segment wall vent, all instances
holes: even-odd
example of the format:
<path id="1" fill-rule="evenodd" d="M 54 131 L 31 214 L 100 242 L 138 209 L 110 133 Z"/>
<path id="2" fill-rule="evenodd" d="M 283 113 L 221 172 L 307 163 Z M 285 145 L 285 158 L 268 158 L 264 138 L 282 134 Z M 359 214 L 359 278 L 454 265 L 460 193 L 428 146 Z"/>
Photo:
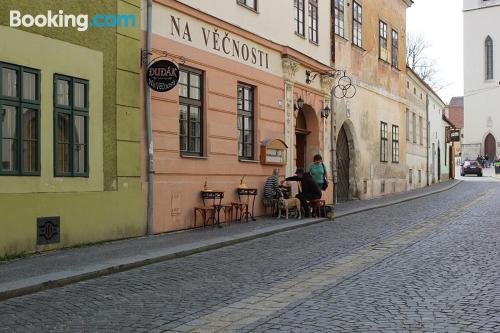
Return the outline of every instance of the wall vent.
<path id="1" fill-rule="evenodd" d="M 59 216 L 55 217 L 43 217 L 37 218 L 37 245 L 42 245 L 58 243 L 60 242 L 60 217 Z"/>

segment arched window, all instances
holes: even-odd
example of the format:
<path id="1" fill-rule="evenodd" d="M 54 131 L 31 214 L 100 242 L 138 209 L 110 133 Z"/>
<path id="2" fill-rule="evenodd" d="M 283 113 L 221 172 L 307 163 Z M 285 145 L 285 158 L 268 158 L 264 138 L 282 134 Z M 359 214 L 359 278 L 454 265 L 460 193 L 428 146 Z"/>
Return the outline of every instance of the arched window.
<path id="1" fill-rule="evenodd" d="M 485 41 L 485 50 L 486 70 L 486 80 L 492 80 L 493 78 L 493 44 L 492 37 L 488 36 Z"/>

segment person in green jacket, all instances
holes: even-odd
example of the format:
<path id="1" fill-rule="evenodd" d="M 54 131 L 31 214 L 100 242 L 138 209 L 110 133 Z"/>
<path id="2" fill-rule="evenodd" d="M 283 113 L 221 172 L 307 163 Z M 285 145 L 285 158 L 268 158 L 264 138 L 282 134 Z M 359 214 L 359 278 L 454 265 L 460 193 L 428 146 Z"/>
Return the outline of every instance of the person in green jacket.
<path id="1" fill-rule="evenodd" d="M 326 183 L 327 176 L 326 169 L 323 163 L 322 156 L 318 154 L 316 154 L 313 159 L 313 163 L 309 166 L 309 171 L 311 174 L 313 178 L 318 185 L 320 189 L 325 190 L 326 190 L 327 182 Z"/>

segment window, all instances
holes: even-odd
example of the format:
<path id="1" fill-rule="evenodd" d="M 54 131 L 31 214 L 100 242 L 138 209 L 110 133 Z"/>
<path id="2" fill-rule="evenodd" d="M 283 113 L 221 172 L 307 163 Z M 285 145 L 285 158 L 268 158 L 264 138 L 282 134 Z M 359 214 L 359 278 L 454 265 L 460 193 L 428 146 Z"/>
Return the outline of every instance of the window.
<path id="1" fill-rule="evenodd" d="M 202 85 L 203 73 L 198 70 L 182 67 L 179 72 L 179 122 L 180 128 L 179 132 L 180 142 L 180 149 L 181 155 L 202 156 L 203 150 L 202 132 L 203 116 L 203 89 Z"/>
<path id="2" fill-rule="evenodd" d="M 420 141 L 420 145 L 423 145 L 424 143 L 424 130 L 423 121 L 423 117 L 420 116 L 419 119 L 419 131 Z"/>
<path id="3" fill-rule="evenodd" d="M 409 184 L 412 185 L 413 181 L 413 170 L 411 169 L 409 169 Z"/>
<path id="4" fill-rule="evenodd" d="M 395 163 L 399 163 L 399 126 L 395 125 L 392 125 L 392 162 Z"/>
<path id="5" fill-rule="evenodd" d="M 412 121 L 413 139 L 413 143 L 417 143 L 417 126 L 416 115 L 414 112 L 412 115 Z"/>
<path id="6" fill-rule="evenodd" d="M 389 58 L 388 52 L 387 37 L 387 24 L 382 21 L 379 21 L 379 58 L 385 61 L 386 62 L 388 62 Z"/>
<path id="7" fill-rule="evenodd" d="M 304 32 L 304 20 L 305 16 L 304 11 L 304 0 L 294 0 L 294 10 L 295 14 L 294 18 L 295 26 L 295 32 L 299 35 L 304 37 L 305 33 Z"/>
<path id="8" fill-rule="evenodd" d="M 317 0 L 309 0 L 309 4 L 308 8 L 309 14 L 309 40 L 316 44 L 319 42 L 318 35 L 318 5 Z"/>
<path id="9" fill-rule="evenodd" d="M 88 81 L 76 78 L 55 74 L 54 79 L 54 149 L 55 153 L 54 158 L 54 172 L 55 176 L 82 177 L 88 177 L 88 135 L 89 131 L 88 127 L 89 107 L 89 85 Z"/>
<path id="10" fill-rule="evenodd" d="M 399 52 L 399 43 L 398 32 L 397 32 L 394 30 L 392 30 L 392 47 L 391 52 L 392 50 L 391 59 L 391 65 L 396 68 L 399 68 L 398 64 L 399 60 L 399 56 L 398 58 Z"/>
<path id="11" fill-rule="evenodd" d="M 0 174 L 7 175 L 40 175 L 40 71 L 33 69 L 0 62 Z"/>
<path id="12" fill-rule="evenodd" d="M 408 109 L 406 109 L 406 140 L 409 141 L 410 141 L 410 125 L 411 127 L 410 120 L 410 110 Z"/>
<path id="13" fill-rule="evenodd" d="M 257 0 L 237 0 L 237 3 L 249 8 L 250 8 L 256 11 L 257 9 Z"/>
<path id="14" fill-rule="evenodd" d="M 383 162 L 387 162 L 388 160 L 388 127 L 387 123 L 383 122 L 381 122 L 380 131 L 380 136 L 381 140 L 380 145 L 380 161 Z"/>
<path id="15" fill-rule="evenodd" d="M 421 184 L 422 182 L 422 174 L 421 170 L 418 170 L 418 183 Z"/>
<path id="16" fill-rule="evenodd" d="M 237 109 L 237 119 L 238 141 L 238 155 L 240 159 L 247 160 L 253 160 L 254 156 L 254 88 L 248 85 L 242 84 L 238 84 Z"/>
<path id="17" fill-rule="evenodd" d="M 334 3 L 334 11 L 335 29 L 335 33 L 340 36 L 344 38 L 344 0 L 335 0 Z"/>
<path id="18" fill-rule="evenodd" d="M 353 7 L 353 17 L 352 34 L 353 38 L 352 39 L 353 44 L 354 44 L 359 47 L 362 47 L 362 6 L 356 2 L 354 0 Z"/>
<path id="19" fill-rule="evenodd" d="M 493 75 L 493 44 L 492 37 L 488 36 L 485 41 L 485 49 L 486 69 L 486 80 L 492 80 L 494 76 Z"/>

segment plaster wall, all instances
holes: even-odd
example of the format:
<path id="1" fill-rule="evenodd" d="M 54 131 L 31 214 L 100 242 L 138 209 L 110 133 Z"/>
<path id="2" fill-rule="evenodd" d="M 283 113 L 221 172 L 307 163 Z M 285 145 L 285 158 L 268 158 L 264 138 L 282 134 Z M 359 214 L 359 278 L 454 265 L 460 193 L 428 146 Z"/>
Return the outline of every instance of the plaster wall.
<path id="1" fill-rule="evenodd" d="M 406 117 L 406 132 L 403 134 L 407 143 L 406 149 L 408 176 L 408 190 L 426 186 L 427 160 L 427 125 L 426 106 L 427 94 L 425 91 L 425 87 L 417 76 L 407 68 L 407 83 L 406 87 L 407 99 L 407 110 L 408 114 Z M 410 169 L 412 173 L 410 185 Z"/>
<path id="2" fill-rule="evenodd" d="M 309 20 L 308 11 L 308 4 L 305 0 L 305 38 L 294 33 L 294 10 L 293 1 L 286 0 L 258 1 L 257 11 L 250 10 L 246 7 L 238 4 L 236 0 L 219 0 L 215 1 L 193 0 L 181 0 L 180 2 L 198 10 L 209 14 L 234 25 L 240 27 L 257 35 L 281 45 L 291 47 L 304 54 L 325 64 L 330 64 L 330 1 L 318 1 L 318 28 L 319 44 L 314 43 L 308 39 L 308 24 Z"/>
<path id="3" fill-rule="evenodd" d="M 355 166 L 350 174 L 351 196 L 363 199 L 378 197 L 387 194 L 407 190 L 406 149 L 405 130 L 406 94 L 405 87 L 406 83 L 405 66 L 406 13 L 407 5 L 402 1 L 386 0 L 368 1 L 359 1 L 363 9 L 363 40 L 361 48 L 352 43 L 352 3 L 345 8 L 345 37 L 335 36 L 335 68 L 346 70 L 357 90 L 355 97 L 351 99 L 335 99 L 334 104 L 337 115 L 336 128 L 337 135 L 344 123 L 349 124 L 352 132 L 355 156 L 351 158 Z M 389 52 L 391 43 L 391 33 L 393 29 L 399 33 L 398 63 L 395 67 L 379 58 L 379 19 L 387 23 Z M 388 123 L 388 162 L 380 162 L 380 130 L 381 122 Z M 392 125 L 399 126 L 399 163 L 392 162 Z"/>
<path id="4" fill-rule="evenodd" d="M 484 139 L 488 133 L 493 134 L 497 142 L 497 155 L 499 155 L 500 131 L 500 115 L 499 111 L 500 99 L 500 61 L 498 57 L 500 46 L 500 29 L 498 25 L 498 17 L 500 17 L 500 1 L 470 1 L 470 5 L 465 0 L 464 5 L 464 49 L 464 123 L 464 139 L 463 158 L 475 159 L 480 154 L 484 154 Z M 493 41 L 493 55 L 494 67 L 492 80 L 486 80 L 485 67 L 485 40 L 489 35 Z"/>

